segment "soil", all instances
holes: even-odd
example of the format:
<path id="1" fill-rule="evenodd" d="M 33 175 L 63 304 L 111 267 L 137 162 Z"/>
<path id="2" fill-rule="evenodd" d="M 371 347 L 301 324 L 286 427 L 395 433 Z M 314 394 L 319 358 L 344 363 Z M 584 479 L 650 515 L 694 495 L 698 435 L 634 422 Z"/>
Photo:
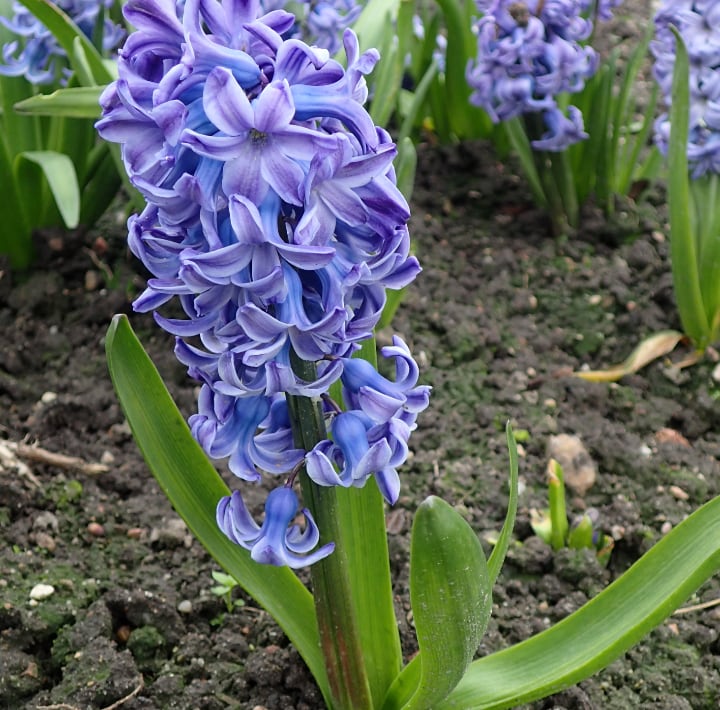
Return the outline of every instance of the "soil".
<path id="1" fill-rule="evenodd" d="M 407 583 L 409 529 L 415 507 L 429 494 L 441 495 L 464 514 L 486 544 L 500 528 L 507 503 L 506 420 L 521 432 L 521 498 L 513 545 L 495 591 L 493 616 L 479 653 L 486 654 L 530 636 L 571 613 L 620 574 L 689 513 L 720 492 L 720 374 L 712 356 L 682 371 L 661 360 L 616 384 L 592 384 L 571 375 L 584 367 L 598 368 L 622 361 L 645 335 L 678 326 L 668 260 L 666 215 L 661 187 L 653 186 L 640 203 L 622 202 L 611 220 L 588 207 L 581 231 L 564 240 L 551 239 L 545 217 L 531 205 L 525 183 L 482 142 L 449 148 L 422 146 L 411 227 L 424 272 L 408 290 L 392 327 L 408 341 L 421 366 L 423 382 L 434 386 L 430 409 L 420 417 L 398 504 L 388 512 L 389 541 L 405 652 L 413 653 Z M 171 340 L 147 317 L 132 313 L 130 304 L 144 278 L 124 247 L 123 214 L 113 212 L 95 232 L 38 235 L 37 267 L 27 276 L 0 271 L 0 506 L 0 708 L 59 708 L 320 710 L 322 698 L 299 657 L 270 617 L 237 588 L 230 604 L 212 593 L 214 564 L 171 509 L 137 451 L 112 390 L 104 361 L 103 338 L 113 313 L 127 312 L 184 414 L 192 413 L 197 389 L 173 357 Z M 720 610 L 712 608 L 674 615 L 612 666 L 577 686 L 527 709 L 717 708 L 720 703 Z M 616 542 L 607 568 L 588 551 L 554 551 L 532 534 L 529 511 L 546 506 L 545 471 L 551 437 L 559 434 L 577 435 L 585 447 L 580 458 L 598 474 L 588 491 L 569 495 L 570 513 L 596 508 L 599 528 Z M 706 602 L 720 597 L 720 579 L 707 582 L 687 604 Z M 37 584 L 52 585 L 55 591 L 44 599 L 30 599 Z M 250 504 L 260 510 L 261 493 Z"/>

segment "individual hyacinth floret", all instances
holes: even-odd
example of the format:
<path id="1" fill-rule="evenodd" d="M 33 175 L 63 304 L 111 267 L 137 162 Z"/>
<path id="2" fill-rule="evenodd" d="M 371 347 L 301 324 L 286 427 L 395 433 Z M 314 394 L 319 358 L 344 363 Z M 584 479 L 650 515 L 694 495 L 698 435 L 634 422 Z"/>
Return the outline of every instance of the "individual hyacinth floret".
<path id="1" fill-rule="evenodd" d="M 592 34 L 593 22 L 586 16 L 593 2 L 570 0 L 530 0 L 523 2 L 504 0 L 477 0 L 476 4 L 482 15 L 476 26 L 478 41 L 477 59 L 468 65 L 467 80 L 472 89 L 471 102 L 483 108 L 494 122 L 504 121 L 524 114 L 536 114 L 542 118 L 541 135 L 532 141 L 532 146 L 537 150 L 561 151 L 571 144 L 586 138 L 581 112 L 571 105 L 565 114 L 556 101 L 557 94 L 579 92 L 597 69 L 598 58 L 594 50 L 583 43 Z M 598 8 L 598 16 L 607 18 L 616 2 L 604 2 Z"/>
<path id="2" fill-rule="evenodd" d="M 689 89 L 690 93 L 689 128 L 687 151 L 689 169 L 693 178 L 698 178 L 706 174 L 720 172 L 720 4 L 713 2 L 685 2 L 664 2 L 655 17 L 656 35 L 650 46 L 655 60 L 653 71 L 668 107 L 672 100 L 672 85 L 675 56 L 675 38 L 670 28 L 674 26 L 679 30 L 687 49 L 689 61 Z M 667 156 L 670 127 L 669 117 L 666 111 L 655 122 L 654 140 L 660 151 Z"/>
<path id="3" fill-rule="evenodd" d="M 0 75 L 11 76 L 24 76 L 31 84 L 44 85 L 58 82 L 63 84 L 69 74 L 68 61 L 65 52 L 49 29 L 41 22 L 20 2 L 14 1 L 12 5 L 13 16 L 9 18 L 0 16 L 0 22 L 18 37 L 2 46 L 2 58 L 0 62 Z M 78 27 L 86 37 L 92 39 L 96 31 L 96 26 L 101 12 L 107 13 L 115 0 L 54 0 L 53 4 L 63 11 Z M 125 35 L 124 29 L 108 17 L 104 17 L 102 25 L 102 50 L 108 54 L 117 47 Z"/>
<path id="4" fill-rule="evenodd" d="M 307 513 L 304 533 L 293 524 L 298 502 L 291 487 L 301 466 L 318 485 L 360 486 L 373 476 L 388 502 L 395 502 L 400 488 L 396 468 L 404 461 L 417 414 L 428 404 L 429 388 L 417 385 L 418 370 L 405 344 L 398 339 L 382 353 L 395 360 L 396 378 L 390 381 L 353 355 L 371 335 L 385 305 L 385 290 L 403 288 L 420 272 L 417 260 L 409 254 L 408 205 L 397 188 L 392 162 L 397 150 L 385 131 L 375 126 L 363 105 L 368 95 L 364 77 L 379 59 L 375 49 L 361 54 L 353 31 L 343 33 L 347 69 L 331 58 L 328 51 L 289 37 L 296 17 L 281 9 L 264 12 L 257 0 L 188 0 L 177 12 L 174 0 L 130 0 L 123 11 L 135 29 L 119 53 L 119 77 L 102 95 L 103 117 L 96 126 L 105 139 L 121 143 L 124 163 L 131 180 L 147 200 L 146 209 L 129 220 L 129 247 L 153 275 L 133 306 L 139 311 L 154 311 L 157 322 L 176 337 L 176 356 L 202 384 L 197 413 L 190 418 L 191 431 L 211 458 L 229 458 L 229 468 L 242 480 L 256 484 L 266 475 L 283 479 L 267 499 L 264 523 L 255 524 L 237 491 L 218 505 L 218 523 L 227 536 L 262 562 L 300 567 L 332 552 L 331 544 L 313 550 L 318 540 L 313 520 Z M 333 436 L 307 452 L 294 444 L 287 396 L 320 398 L 323 416 Z M 161 316 L 156 310 L 176 297 L 186 318 Z M 329 397 L 330 386 L 340 381 L 344 402 Z M 293 362 L 306 363 L 300 377 Z"/>

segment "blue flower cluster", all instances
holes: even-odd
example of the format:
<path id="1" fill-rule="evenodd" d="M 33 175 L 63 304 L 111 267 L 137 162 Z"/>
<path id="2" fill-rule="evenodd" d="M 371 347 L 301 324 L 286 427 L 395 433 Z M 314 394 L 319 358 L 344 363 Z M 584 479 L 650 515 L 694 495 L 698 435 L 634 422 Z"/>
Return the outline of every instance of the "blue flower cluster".
<path id="1" fill-rule="evenodd" d="M 556 98 L 559 93 L 580 91 L 597 70 L 598 58 L 594 50 L 583 43 L 592 34 L 593 24 L 587 13 L 595 6 L 592 0 L 529 0 L 523 3 L 512 0 L 475 0 L 482 17 L 477 23 L 478 51 L 476 60 L 469 64 L 466 75 L 473 92 L 470 99 L 472 103 L 483 108 L 495 123 L 524 114 L 538 114 L 542 116 L 545 133 L 531 143 L 536 150 L 561 151 L 571 144 L 586 138 L 581 111 L 570 105 L 566 114 L 559 108 Z M 608 19 L 614 6 L 619 3 L 615 0 L 606 0 L 595 7 L 598 18 Z"/>
<path id="2" fill-rule="evenodd" d="M 23 76 L 33 85 L 44 85 L 58 82 L 63 83 L 67 78 L 69 72 L 66 54 L 51 32 L 20 2 L 12 2 L 13 15 L 11 19 L 0 16 L 0 22 L 19 38 L 2 46 L 2 63 L 0 63 L 0 75 L 9 76 Z M 57 0 L 52 2 L 66 13 L 88 38 L 92 38 L 101 12 L 106 12 L 113 4 L 114 0 Z M 118 46 L 125 35 L 124 29 L 106 16 L 103 21 L 102 48 L 105 52 L 110 52 Z"/>
<path id="3" fill-rule="evenodd" d="M 678 29 L 687 48 L 690 66 L 689 77 L 690 100 L 689 115 L 689 131 L 687 151 L 689 167 L 693 179 L 709 173 L 720 173 L 720 4 L 709 0 L 677 1 L 664 2 L 655 17 L 656 35 L 650 46 L 655 59 L 654 74 L 668 107 L 673 99 L 671 91 L 675 58 L 675 38 L 670 29 L 671 24 Z M 670 131 L 669 117 L 667 112 L 656 119 L 654 137 L 655 143 L 663 154 L 667 154 Z"/>
<path id="4" fill-rule="evenodd" d="M 285 10 L 264 11 L 257 0 L 188 0 L 178 12 L 174 0 L 129 0 L 123 11 L 134 28 L 119 55 L 119 77 L 102 95 L 103 118 L 96 124 L 102 138 L 121 143 L 124 162 L 132 183 L 143 193 L 148 206 L 129 220 L 129 247 L 154 276 L 133 305 L 137 311 L 154 311 L 176 297 L 187 318 L 155 317 L 160 326 L 176 336 L 176 355 L 201 384 L 198 412 L 189 419 L 192 432 L 211 458 L 229 457 L 229 468 L 242 480 L 258 483 L 262 473 L 288 477 L 267 499 L 264 525 L 253 522 L 238 491 L 218 504 L 218 523 L 229 538 L 250 550 L 255 560 L 298 567 L 330 554 L 332 543 L 312 551 L 318 540 L 316 525 L 307 511 L 305 532 L 292 523 L 298 506 L 292 483 L 301 465 L 318 485 L 361 486 L 373 475 L 389 503 L 395 502 L 399 487 L 396 468 L 404 459 L 416 416 L 428 404 L 429 388 L 417 385 L 418 369 L 400 338 L 381 352 L 395 362 L 396 378 L 391 381 L 352 354 L 370 337 L 385 304 L 385 290 L 403 288 L 420 272 L 417 260 L 409 254 L 408 205 L 397 188 L 392 163 L 397 151 L 386 132 L 375 126 L 363 105 L 367 98 L 366 75 L 379 59 L 375 49 L 361 54 L 353 31 L 343 33 L 347 69 L 329 57 L 329 52 L 287 36 L 297 20 Z M 320 399 L 332 437 L 308 452 L 294 446 L 287 395 Z M 315 376 L 301 378 L 292 366 L 295 357 L 310 364 Z M 329 396 L 329 387 L 340 380 L 345 410 Z"/>

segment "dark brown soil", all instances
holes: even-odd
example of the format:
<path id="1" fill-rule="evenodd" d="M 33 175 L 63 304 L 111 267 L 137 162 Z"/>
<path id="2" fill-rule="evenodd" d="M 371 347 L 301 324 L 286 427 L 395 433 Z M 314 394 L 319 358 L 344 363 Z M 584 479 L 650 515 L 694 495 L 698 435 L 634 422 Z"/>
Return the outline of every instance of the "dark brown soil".
<path id="1" fill-rule="evenodd" d="M 521 182 L 499 165 L 487 145 L 422 150 L 412 229 L 425 271 L 409 291 L 394 323 L 421 362 L 423 381 L 434 386 L 431 409 L 421 417 L 399 504 L 388 513 L 392 560 L 402 607 L 400 617 L 407 653 L 413 651 L 406 583 L 409 527 L 414 508 L 428 494 L 439 494 L 460 509 L 484 540 L 499 529 L 505 512 L 507 465 L 503 428 L 507 419 L 528 433 L 521 450 L 522 493 L 514 544 L 494 596 L 494 614 L 480 653 L 486 653 L 524 638 L 563 618 L 623 571 L 670 528 L 719 491 L 718 385 L 711 358 L 678 374 L 662 361 L 614 385 L 590 384 L 568 375 L 586 364 L 596 368 L 622 360 L 643 336 L 677 325 L 668 264 L 661 194 L 639 205 L 624 204 L 611 224 L 588 209 L 582 232 L 561 243 L 549 238 L 543 217 L 531 206 Z M 108 466 L 105 473 L 28 460 L 25 473 L 8 459 L 0 466 L 0 587 L 0 707 L 106 708 L 138 690 L 122 708 L 321 708 L 321 698 L 296 654 L 269 617 L 236 590 L 246 604 L 230 611 L 211 591 L 214 564 L 177 519 L 141 460 L 117 404 L 104 366 L 103 337 L 113 312 L 130 312 L 129 301 L 142 283 L 124 249 L 122 228 L 117 222 L 89 235 L 44 235 L 37 269 L 23 279 L 5 270 L 0 281 L 0 403 L 2 444 L 23 443 Z M 720 616 L 711 609 L 673 617 L 608 670 L 535 708 L 716 708 L 720 697 L 717 651 Z M 590 554 L 551 550 L 532 535 L 528 510 L 545 505 L 544 478 L 549 437 L 557 433 L 578 434 L 598 469 L 597 482 L 583 498 L 570 496 L 571 513 L 597 507 L 602 529 L 617 539 L 609 567 L 604 570 Z M 183 412 L 192 412 L 195 389 L 173 358 L 169 339 L 147 318 L 131 315 L 132 322 L 164 375 Z M 38 582 L 54 585 L 53 596 L 33 604 L 29 593 Z M 713 580 L 692 601 L 717 598 L 720 584 Z"/>
<path id="2" fill-rule="evenodd" d="M 588 208 L 581 232 L 563 241 L 552 240 L 543 216 L 533 208 L 522 182 L 498 162 L 485 143 L 452 148 L 422 148 L 411 228 L 424 272 L 408 292 L 394 323 L 420 361 L 423 381 L 434 388 L 430 410 L 421 416 L 398 505 L 387 514 L 404 650 L 413 653 L 407 586 L 408 536 L 414 508 L 429 493 L 442 496 L 463 512 L 485 542 L 501 528 L 507 500 L 507 457 L 503 428 L 507 419 L 525 433 L 521 446 L 521 498 L 514 542 L 494 594 L 494 610 L 481 655 L 526 638 L 571 613 L 621 573 L 668 530 L 720 491 L 720 378 L 711 357 L 681 372 L 660 361 L 614 385 L 589 384 L 569 374 L 585 366 L 603 367 L 623 360 L 644 335 L 679 326 L 673 302 L 662 191 L 655 187 L 641 204 L 622 203 L 612 221 Z M 118 406 L 105 368 L 103 338 L 112 314 L 127 311 L 143 280 L 125 250 L 122 217 L 89 234 L 40 235 L 38 267 L 26 277 L 0 270 L 0 506 L 0 708 L 125 708 L 320 710 L 321 698 L 302 662 L 272 620 L 237 589 L 233 610 L 211 592 L 215 565 L 174 514 L 143 463 Z M 530 707 L 604 710 L 714 708 L 720 704 L 720 612 L 712 608 L 673 616 L 624 657 L 581 685 Z M 601 529 L 616 539 L 608 568 L 601 567 L 590 553 L 554 552 L 532 535 L 529 510 L 546 505 L 544 479 L 549 438 L 557 434 L 579 435 L 597 469 L 597 481 L 583 497 L 570 495 L 570 513 L 596 507 Z M 148 318 L 131 314 L 131 321 L 164 376 L 183 413 L 193 412 L 195 387 L 172 357 L 172 342 Z M 73 462 L 32 460 L 24 444 L 107 467 L 101 474 Z M 688 604 L 720 597 L 720 582 L 712 580 Z M 31 590 L 40 583 L 53 585 L 53 595 L 31 602 Z"/>

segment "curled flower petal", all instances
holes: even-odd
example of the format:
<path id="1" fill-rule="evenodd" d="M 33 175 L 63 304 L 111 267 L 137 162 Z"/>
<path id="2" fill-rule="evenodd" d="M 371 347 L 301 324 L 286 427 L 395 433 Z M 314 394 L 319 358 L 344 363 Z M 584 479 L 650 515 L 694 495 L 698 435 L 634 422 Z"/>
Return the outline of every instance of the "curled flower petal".
<path id="1" fill-rule="evenodd" d="M 281 487 L 270 492 L 265 503 L 265 518 L 261 526 L 257 525 L 247 509 L 238 490 L 234 491 L 231 496 L 223 497 L 218 504 L 216 514 L 218 526 L 230 540 L 250 551 L 253 560 L 266 564 L 296 568 L 312 564 L 330 554 L 334 548 L 334 543 L 328 543 L 314 550 L 319 540 L 319 531 L 309 511 L 304 508 L 305 526 L 304 531 L 293 521 L 298 511 L 298 498 L 291 488 Z"/>

